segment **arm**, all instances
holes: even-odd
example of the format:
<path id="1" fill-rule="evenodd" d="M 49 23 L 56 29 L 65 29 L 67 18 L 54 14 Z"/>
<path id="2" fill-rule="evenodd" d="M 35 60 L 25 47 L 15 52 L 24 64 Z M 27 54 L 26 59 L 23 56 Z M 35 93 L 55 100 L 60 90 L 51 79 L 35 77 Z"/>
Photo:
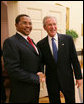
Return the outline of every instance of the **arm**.
<path id="1" fill-rule="evenodd" d="M 44 72 L 44 67 L 42 54 L 38 46 L 37 46 L 39 51 L 39 55 L 41 60 L 40 63 L 41 63 L 40 67 L 40 71 L 36 74 L 39 76 L 40 82 L 45 82 L 45 77 L 46 79 Z"/>
<path id="2" fill-rule="evenodd" d="M 82 83 L 82 77 L 81 68 L 77 55 L 74 43 L 72 37 L 71 40 L 71 58 L 74 71 L 76 80 L 76 83 L 77 87 L 80 87 Z"/>

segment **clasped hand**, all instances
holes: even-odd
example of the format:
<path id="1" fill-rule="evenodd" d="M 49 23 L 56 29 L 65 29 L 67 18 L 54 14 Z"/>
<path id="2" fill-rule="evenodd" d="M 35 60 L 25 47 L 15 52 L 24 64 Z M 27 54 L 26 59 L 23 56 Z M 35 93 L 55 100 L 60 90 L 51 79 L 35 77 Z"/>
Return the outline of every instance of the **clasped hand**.
<path id="1" fill-rule="evenodd" d="M 46 75 L 41 72 L 38 72 L 37 75 L 39 76 L 40 82 L 45 82 L 45 78 L 47 77 L 44 76 Z"/>

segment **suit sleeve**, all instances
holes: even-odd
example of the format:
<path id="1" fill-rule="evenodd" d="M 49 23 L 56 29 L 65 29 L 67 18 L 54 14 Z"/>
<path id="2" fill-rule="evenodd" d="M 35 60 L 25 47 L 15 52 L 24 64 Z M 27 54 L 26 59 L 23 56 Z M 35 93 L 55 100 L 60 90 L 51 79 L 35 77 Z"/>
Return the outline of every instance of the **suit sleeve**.
<path id="1" fill-rule="evenodd" d="M 24 69 L 21 68 L 20 59 L 20 55 L 18 49 L 14 43 L 15 42 L 11 42 L 13 41 L 8 39 L 4 42 L 3 47 L 3 51 L 4 65 L 6 70 L 7 68 L 8 73 L 11 78 L 11 79 L 15 80 L 20 81 L 31 83 L 34 84 L 32 83 L 36 84 L 39 84 L 39 76 L 33 73 L 29 73 L 29 72 L 24 70 Z"/>
<path id="2" fill-rule="evenodd" d="M 44 74 L 44 66 L 42 53 L 37 43 L 37 47 L 39 51 L 40 60 L 40 64 L 41 63 L 39 72 L 43 72 Z"/>
<path id="3" fill-rule="evenodd" d="M 71 39 L 71 60 L 73 67 L 76 80 L 77 79 L 82 79 L 81 69 L 79 61 L 77 56 L 77 52 L 76 51 L 74 42 L 72 38 Z"/>

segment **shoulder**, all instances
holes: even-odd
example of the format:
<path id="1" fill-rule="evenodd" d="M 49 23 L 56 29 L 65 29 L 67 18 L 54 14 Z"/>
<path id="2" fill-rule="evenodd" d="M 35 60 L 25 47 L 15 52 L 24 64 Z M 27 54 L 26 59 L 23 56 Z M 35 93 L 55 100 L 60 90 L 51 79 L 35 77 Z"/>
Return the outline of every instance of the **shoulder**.
<path id="1" fill-rule="evenodd" d="M 44 38 L 37 43 L 37 45 L 39 45 L 43 44 L 48 40 L 48 36 Z"/>
<path id="2" fill-rule="evenodd" d="M 12 35 L 14 36 L 9 37 L 6 39 L 4 41 L 3 45 L 6 44 L 10 44 L 15 43 L 15 38 L 16 34 Z"/>
<path id="3" fill-rule="evenodd" d="M 72 40 L 73 42 L 73 38 L 69 35 L 65 34 L 59 34 L 58 32 L 58 37 L 59 37 L 65 40 Z"/>

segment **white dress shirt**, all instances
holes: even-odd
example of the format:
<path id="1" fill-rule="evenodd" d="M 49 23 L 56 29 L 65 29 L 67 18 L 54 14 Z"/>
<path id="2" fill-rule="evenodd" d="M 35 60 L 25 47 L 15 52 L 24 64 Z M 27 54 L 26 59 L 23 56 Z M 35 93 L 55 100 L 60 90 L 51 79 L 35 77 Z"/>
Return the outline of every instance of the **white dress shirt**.
<path id="1" fill-rule="evenodd" d="M 52 55 L 53 55 L 52 43 L 52 36 L 51 38 L 48 34 L 48 40 L 50 48 Z M 53 37 L 55 40 L 53 41 L 55 41 L 57 48 L 58 51 L 58 35 L 57 34 Z"/>

